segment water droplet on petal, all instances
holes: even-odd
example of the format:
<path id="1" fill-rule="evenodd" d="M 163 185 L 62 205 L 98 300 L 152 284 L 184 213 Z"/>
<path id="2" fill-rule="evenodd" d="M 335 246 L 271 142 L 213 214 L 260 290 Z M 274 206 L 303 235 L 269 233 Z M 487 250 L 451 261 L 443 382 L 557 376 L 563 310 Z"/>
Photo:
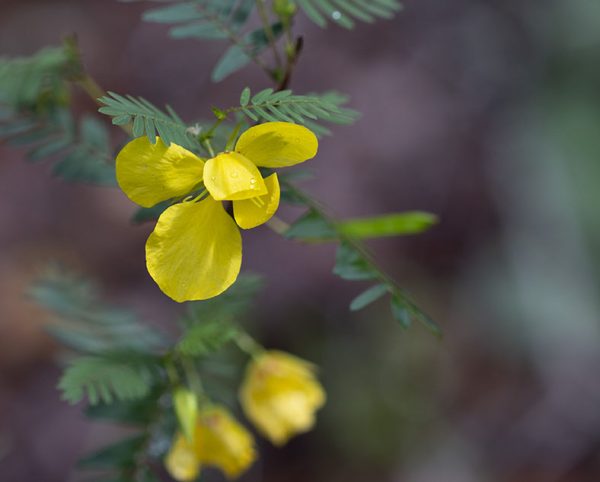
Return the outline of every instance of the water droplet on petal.
<path id="1" fill-rule="evenodd" d="M 211 180 L 214 181 L 216 181 L 216 176 L 211 176 Z"/>
<path id="2" fill-rule="evenodd" d="M 238 176 L 238 172 L 236 171 L 232 171 L 230 174 L 231 178 L 237 178 Z"/>
<path id="3" fill-rule="evenodd" d="M 340 11 L 333 11 L 331 15 L 334 20 L 339 20 L 342 16 L 342 15 Z"/>

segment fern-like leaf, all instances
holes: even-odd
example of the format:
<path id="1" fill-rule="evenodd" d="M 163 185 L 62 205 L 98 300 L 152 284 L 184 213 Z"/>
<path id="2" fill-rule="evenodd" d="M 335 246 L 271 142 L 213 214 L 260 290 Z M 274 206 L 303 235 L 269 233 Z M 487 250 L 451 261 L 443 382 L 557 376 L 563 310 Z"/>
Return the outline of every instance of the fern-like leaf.
<path id="1" fill-rule="evenodd" d="M 73 71 L 74 58 L 66 47 L 50 47 L 42 50 L 30 57 L 9 58 L 0 58 L 0 104 L 9 108 L 14 112 L 26 111 L 31 112 L 37 112 L 48 111 L 58 105 L 64 105 L 68 95 L 65 77 Z"/>
<path id="2" fill-rule="evenodd" d="M 63 399 L 71 403 L 77 403 L 87 396 L 90 404 L 94 405 L 99 402 L 110 403 L 114 400 L 134 400 L 144 397 L 149 391 L 153 382 L 152 367 L 148 360 L 137 357 L 131 353 L 116 355 L 107 354 L 97 356 L 81 357 L 75 360 L 64 372 L 58 386 L 63 394 Z"/>
<path id="3" fill-rule="evenodd" d="M 78 124 L 68 110 L 59 109 L 42 115 L 24 115 L 0 119 L 0 139 L 12 145 L 23 146 L 32 145 L 26 156 L 29 161 L 36 162 L 50 159 L 54 160 L 53 174 L 67 181 L 88 183 L 106 186 L 116 185 L 108 132 L 103 123 L 89 116 L 84 116 Z"/>
<path id="4" fill-rule="evenodd" d="M 275 91 L 271 88 L 263 90 L 252 96 L 249 88 L 245 88 L 240 97 L 240 106 L 228 109 L 227 112 L 241 112 L 253 121 L 257 122 L 264 121 L 280 121 L 298 123 L 307 126 L 319 135 L 326 135 L 331 132 L 316 121 L 323 121 L 335 124 L 352 124 L 360 115 L 354 110 L 343 107 L 349 98 L 337 92 L 330 92 L 323 94 L 295 95 L 291 90 Z"/>
<path id="5" fill-rule="evenodd" d="M 306 14 L 308 18 L 321 27 L 326 27 L 329 22 L 333 22 L 344 28 L 351 29 L 355 26 L 355 20 L 370 23 L 374 22 L 378 18 L 388 19 L 393 17 L 396 13 L 402 9 L 402 4 L 396 0 L 293 0 L 296 5 Z"/>
<path id="6" fill-rule="evenodd" d="M 165 7 L 148 10 L 143 14 L 143 19 L 148 22 L 155 22 L 172 25 L 168 34 L 173 38 L 225 39 L 235 35 L 244 26 L 251 14 L 255 4 L 254 0 L 212 0 L 192 0 L 174 2 Z"/>
<path id="7" fill-rule="evenodd" d="M 100 300 L 96 286 L 90 281 L 79 275 L 67 271 L 55 264 L 46 269 L 46 273 L 29 288 L 28 294 L 36 303 L 50 311 L 54 316 L 55 322 L 46 326 L 47 331 L 63 344 L 80 353 L 99 354 L 111 350 L 127 350 L 150 353 L 160 346 L 162 337 L 153 329 L 140 323 L 133 313 L 107 305 Z"/>
<path id="8" fill-rule="evenodd" d="M 199 147 L 197 140 L 188 132 L 188 127 L 170 107 L 166 106 L 167 112 L 164 112 L 145 99 L 128 95 L 124 96 L 109 91 L 107 96 L 102 97 L 98 100 L 105 106 L 99 108 L 99 112 L 111 116 L 113 125 L 126 125 L 132 123 L 132 133 L 134 137 L 147 136 L 151 143 L 155 143 L 157 134 L 166 145 L 173 143 L 192 149 Z"/>

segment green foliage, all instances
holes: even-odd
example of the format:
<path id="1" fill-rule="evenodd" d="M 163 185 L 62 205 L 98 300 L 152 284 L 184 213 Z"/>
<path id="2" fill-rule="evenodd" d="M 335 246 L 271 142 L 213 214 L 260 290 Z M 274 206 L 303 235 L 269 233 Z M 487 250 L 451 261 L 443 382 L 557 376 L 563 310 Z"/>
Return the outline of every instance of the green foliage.
<path id="1" fill-rule="evenodd" d="M 63 47 L 45 49 L 32 56 L 13 59 L 0 59 L 0 140 L 14 146 L 31 146 L 26 157 L 33 162 L 50 159 L 56 160 L 52 172 L 67 181 L 90 183 L 100 185 L 115 185 L 114 168 L 112 164 L 108 132 L 103 124 L 87 115 L 77 122 L 66 108 L 69 100 L 68 80 L 76 80 L 81 74 L 78 55 L 73 41 L 66 41 Z"/>
<path id="2" fill-rule="evenodd" d="M 327 215 L 318 203 L 285 179 L 281 181 L 282 191 L 282 199 L 287 200 L 291 199 L 294 204 L 301 204 L 308 207 L 308 211 L 283 234 L 287 237 L 309 242 L 337 240 L 339 244 L 337 248 L 333 273 L 343 279 L 351 281 L 376 281 L 376 283 L 352 301 L 350 308 L 355 311 L 362 309 L 386 294 L 390 293 L 390 306 L 393 315 L 404 327 L 408 327 L 415 318 L 433 333 L 437 335 L 441 334 L 439 327 L 429 318 L 375 262 L 369 252 L 360 242 L 360 237 L 370 237 L 373 233 L 378 231 L 387 235 L 391 229 L 388 225 L 389 220 L 377 220 L 372 224 L 365 220 L 350 222 L 351 232 L 347 233 L 348 228 L 342 223 L 337 222 Z M 424 228 L 424 217 L 420 215 L 416 218 L 421 221 L 415 223 L 412 214 L 407 217 L 396 219 L 392 218 L 392 227 L 397 230 L 401 224 L 397 219 L 412 220 L 404 225 L 405 230 Z"/>
<path id="3" fill-rule="evenodd" d="M 260 63 L 256 58 L 269 46 L 270 38 L 276 39 L 283 33 L 283 25 L 278 22 L 270 25 L 268 33 L 264 27 L 245 33 L 243 32 L 250 18 L 255 6 L 255 0 L 176 0 L 167 6 L 148 10 L 143 15 L 144 21 L 161 23 L 170 25 L 169 34 L 174 39 L 193 38 L 205 40 L 228 40 L 231 45 L 221 57 L 213 70 L 211 77 L 213 81 L 218 82 L 245 66 L 253 60 Z"/>
<path id="4" fill-rule="evenodd" d="M 108 95 L 98 99 L 104 106 L 99 108 L 99 112 L 112 117 L 112 124 L 122 126 L 132 124 L 132 137 L 139 137 L 145 134 L 153 144 L 156 140 L 156 135 L 160 136 L 161 140 L 167 145 L 174 143 L 192 149 L 199 148 L 199 143 L 188 130 L 188 126 L 183 122 L 170 106 L 166 106 L 166 112 L 164 112 L 145 99 L 128 95 L 122 96 L 113 92 L 108 92 Z"/>
<path id="5" fill-rule="evenodd" d="M 252 60 L 257 58 L 269 45 L 269 35 L 263 28 L 259 28 L 245 35 L 242 39 L 236 40 L 232 46 L 227 50 L 219 60 L 212 72 L 211 77 L 214 82 L 220 81 L 249 64 Z M 283 27 L 281 23 L 271 24 L 271 33 L 275 39 L 279 38 L 283 32 Z"/>
<path id="6" fill-rule="evenodd" d="M 246 273 L 240 275 L 234 284 L 226 291 L 217 297 L 202 301 L 192 302 L 187 304 L 188 310 L 187 314 L 182 321 L 185 327 L 189 327 L 199 323 L 204 323 L 212 320 L 224 322 L 237 322 L 248 314 L 252 303 L 263 284 L 261 276 Z"/>
<path id="7" fill-rule="evenodd" d="M 321 27 L 326 27 L 329 20 L 332 21 L 340 26 L 351 30 L 355 24 L 354 19 L 360 21 L 371 23 L 377 18 L 381 18 L 388 19 L 393 17 L 396 12 L 400 11 L 402 7 L 401 3 L 396 0 L 293 0 L 296 5 L 306 14 L 308 18 Z"/>
<path id="8" fill-rule="evenodd" d="M 111 403 L 114 399 L 121 400 L 129 400 L 142 398 L 150 391 L 154 377 L 152 372 L 156 367 L 156 361 L 150 357 L 143 357 L 132 352 L 114 353 L 109 352 L 96 356 L 90 356 L 77 358 L 65 369 L 58 386 L 63 394 L 63 399 L 71 403 L 76 403 L 80 401 L 86 396 L 92 406 L 98 402 Z"/>
<path id="9" fill-rule="evenodd" d="M 355 311 L 361 310 L 372 303 L 380 298 L 388 292 L 388 288 L 386 284 L 376 284 L 365 291 L 359 295 L 351 302 L 350 306 L 350 310 Z"/>
<path id="10" fill-rule="evenodd" d="M 437 217 L 429 213 L 417 211 L 396 213 L 385 215 L 349 220 L 338 223 L 338 229 L 344 234 L 353 238 L 359 239 L 374 238 L 389 236 L 416 234 L 420 233 L 428 229 L 437 222 Z"/>
<path id="11" fill-rule="evenodd" d="M 168 32 L 172 38 L 196 38 L 209 40 L 214 39 L 225 39 L 235 34 L 244 26 L 251 14 L 255 4 L 255 0 L 244 0 L 240 2 L 236 0 L 197 0 L 193 1 L 175 1 L 168 6 L 149 10 L 143 14 L 143 20 L 150 22 L 155 22 L 173 25 Z"/>
<path id="12" fill-rule="evenodd" d="M 225 321 L 217 319 L 213 319 L 193 324 L 189 327 L 175 348 L 184 355 L 194 357 L 207 355 L 217 351 L 234 338 L 238 331 L 236 327 Z"/>
<path id="13" fill-rule="evenodd" d="M 29 57 L 21 57 L 12 59 L 0 58 L 0 106 L 8 107 L 13 112 L 42 112 L 50 110 L 55 107 L 65 105 L 68 98 L 68 90 L 64 81 L 67 76 L 72 75 L 77 68 L 76 60 L 71 51 L 66 47 L 52 47 L 46 48 Z"/>
<path id="14" fill-rule="evenodd" d="M 357 119 L 359 114 L 354 110 L 343 107 L 349 100 L 347 96 L 333 91 L 322 94 L 294 95 L 291 90 L 275 91 L 271 88 L 265 89 L 252 96 L 250 89 L 246 86 L 240 97 L 240 106 L 229 109 L 225 112 L 241 112 L 253 121 L 279 121 L 299 123 L 308 127 L 319 135 L 328 135 L 331 131 L 314 121 L 324 121 L 336 124 L 351 124 Z"/>
<path id="15" fill-rule="evenodd" d="M 133 313 L 104 304 L 99 298 L 97 287 L 89 280 L 79 275 L 67 271 L 56 265 L 51 265 L 45 272 L 29 289 L 28 294 L 35 302 L 55 315 L 55 322 L 46 326 L 47 330 L 64 345 L 81 353 L 98 354 L 113 350 L 129 350 L 149 353 L 160 346 L 161 335 L 153 329 L 140 323 Z"/>
<path id="16" fill-rule="evenodd" d="M 4 138 L 8 144 L 16 146 L 32 145 L 26 156 L 29 161 L 34 162 L 51 159 L 55 161 L 52 173 L 66 181 L 88 183 L 105 186 L 115 186 L 116 182 L 108 133 L 105 126 L 98 120 L 86 115 L 77 123 L 68 111 L 62 109 L 48 114 L 41 118 L 25 117 L 17 121 L 10 119 L 4 124 L 0 119 L 0 140 Z"/>
<path id="17" fill-rule="evenodd" d="M 335 240 L 337 236 L 335 228 L 329 223 L 314 209 L 310 209 L 297 220 L 285 231 L 284 236 L 290 239 L 298 239 L 307 242 L 311 241 L 315 242 L 327 240 Z"/>

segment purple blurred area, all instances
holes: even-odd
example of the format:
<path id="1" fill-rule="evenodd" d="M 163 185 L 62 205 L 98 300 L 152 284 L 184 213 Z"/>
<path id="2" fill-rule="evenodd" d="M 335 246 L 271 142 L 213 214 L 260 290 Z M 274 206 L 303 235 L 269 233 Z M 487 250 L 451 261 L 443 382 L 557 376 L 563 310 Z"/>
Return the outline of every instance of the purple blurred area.
<path id="1" fill-rule="evenodd" d="M 336 89 L 348 94 L 363 117 L 353 126 L 335 127 L 333 137 L 322 138 L 319 155 L 310 165 L 317 175 L 302 185 L 340 218 L 407 210 L 428 210 L 440 216 L 440 223 L 424 235 L 379 240 L 370 244 L 380 261 L 445 330 L 441 341 L 417 325 L 404 332 L 381 303 L 354 314 L 346 306 L 362 287 L 332 276 L 334 246 L 308 246 L 284 240 L 265 228 L 244 233 L 244 270 L 265 274 L 266 286 L 249 329 L 269 346 L 288 350 L 317 363 L 329 397 L 315 430 L 279 450 L 261 443 L 261 459 L 243 481 L 537 482 L 600 481 L 600 256 L 599 191 L 600 165 L 600 3 L 593 0 L 405 0 L 405 10 L 394 20 L 360 25 L 351 33 L 335 26 L 323 31 L 299 15 L 297 29 L 305 38 L 304 51 L 290 86 L 298 93 Z M 0 481 L 5 482 L 60 482 L 80 480 L 72 465 L 86 451 L 117 436 L 114 427 L 86 423 L 80 409 L 61 402 L 56 388 L 58 347 L 41 329 L 49 317 L 22 294 L 48 260 L 59 259 L 100 281 L 110 302 L 134 308 L 148 323 L 168 326 L 182 309 L 161 294 L 145 271 L 143 244 L 152 227 L 129 224 L 134 207 L 119 190 L 67 184 L 51 176 L 47 165 L 23 162 L 23 152 L 0 144 Z M 270 85 L 262 72 L 252 66 L 216 85 L 209 75 L 225 44 L 168 39 L 166 27 L 142 22 L 139 15 L 150 3 L 121 3 L 111 0 L 2 0 L 0 4 L 0 56 L 28 55 L 72 32 L 77 34 L 87 68 L 104 89 L 146 97 L 158 106 L 168 102 L 187 121 L 209 117 L 211 106 L 235 105 L 244 85 L 257 91 Z M 80 92 L 75 92 L 78 112 L 93 112 L 96 106 Z M 125 138 L 114 128 L 115 149 Z"/>

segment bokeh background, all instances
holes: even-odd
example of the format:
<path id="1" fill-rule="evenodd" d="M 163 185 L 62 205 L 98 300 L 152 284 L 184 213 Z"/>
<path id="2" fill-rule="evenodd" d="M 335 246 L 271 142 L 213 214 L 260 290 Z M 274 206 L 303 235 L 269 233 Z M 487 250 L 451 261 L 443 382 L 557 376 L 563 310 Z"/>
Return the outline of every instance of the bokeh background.
<path id="1" fill-rule="evenodd" d="M 441 342 L 417 326 L 403 332 L 381 303 L 354 315 L 346 307 L 361 288 L 332 276 L 333 246 L 307 246 L 283 240 L 264 228 L 245 233 L 245 269 L 266 275 L 266 288 L 247 327 L 268 345 L 293 351 L 319 364 L 330 397 L 315 430 L 278 451 L 263 443 L 261 459 L 243 480 L 252 481 L 537 482 L 600 481 L 600 222 L 600 3 L 596 0 L 406 0 L 404 12 L 394 20 L 359 26 L 351 33 L 334 26 L 324 31 L 300 17 L 297 30 L 305 35 L 305 49 L 291 86 L 299 92 L 337 89 L 352 95 L 352 105 L 364 114 L 354 126 L 336 128 L 334 137 L 324 139 L 312 167 L 318 175 L 304 186 L 340 217 L 418 209 L 437 213 L 441 223 L 424 235 L 376 241 L 371 245 L 380 260 L 445 330 Z M 78 480 L 72 465 L 81 454 L 115 437 L 115 428 L 86 422 L 79 408 L 61 402 L 55 386 L 60 371 L 55 361 L 59 348 L 41 329 L 48 318 L 22 294 L 49 259 L 60 259 L 99 280 L 109 301 L 133 308 L 151 324 L 169 325 L 182 308 L 161 295 L 145 271 L 143 245 L 152 226 L 132 227 L 128 221 L 135 207 L 117 190 L 70 185 L 51 177 L 46 166 L 25 163 L 21 151 L 0 145 L 0 480 L 8 482 L 60 482 Z M 0 55 L 27 55 L 76 31 L 90 72 L 105 89 L 143 96 L 157 104 L 170 103 L 186 120 L 206 116 L 211 105 L 233 105 L 245 84 L 256 90 L 268 86 L 262 73 L 253 66 L 215 86 L 209 74 L 224 44 L 168 40 L 164 27 L 140 22 L 140 14 L 148 4 L 126 4 L 108 0 L 1 0 L 0 5 Z M 77 104 L 82 113 L 96 109 L 83 95 Z"/>

